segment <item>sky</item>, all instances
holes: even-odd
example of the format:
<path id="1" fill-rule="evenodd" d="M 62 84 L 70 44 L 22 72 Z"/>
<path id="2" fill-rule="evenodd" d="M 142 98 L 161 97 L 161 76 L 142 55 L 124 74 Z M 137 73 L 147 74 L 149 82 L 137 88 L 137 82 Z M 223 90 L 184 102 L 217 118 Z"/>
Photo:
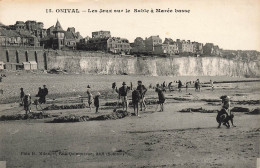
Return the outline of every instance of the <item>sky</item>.
<path id="1" fill-rule="evenodd" d="M 224 49 L 245 50 L 256 50 L 260 51 L 260 1 L 258 0 L 164 0 L 80 0 L 60 0 L 53 2 L 49 0 L 41 0 L 36 2 L 31 0 L 0 0 L 0 22 L 6 25 L 15 24 L 16 21 L 20 21 L 35 20 L 44 23 L 44 29 L 54 25 L 58 19 L 64 30 L 68 27 L 75 27 L 76 31 L 79 31 L 83 37 L 90 36 L 92 31 L 106 30 L 111 31 L 111 35 L 115 37 L 121 37 L 126 38 L 133 42 L 136 37 L 140 37 L 144 38 L 153 35 L 159 35 L 164 41 L 164 38 L 181 39 L 201 42 L 204 43 L 210 42 L 215 44 Z M 148 10 L 165 9 L 163 10 L 172 9 L 173 13 L 134 13 L 134 9 L 144 9 Z M 61 9 L 78 9 L 81 13 L 63 13 L 55 12 Z M 124 12 L 120 13 L 99 13 L 100 9 L 124 10 Z M 190 13 L 176 13 L 174 9 L 181 10 L 190 10 Z M 98 11 L 98 13 L 87 13 L 88 9 Z M 46 9 L 51 9 L 54 13 L 46 13 Z M 130 10 L 130 13 L 125 13 L 126 8 Z"/>

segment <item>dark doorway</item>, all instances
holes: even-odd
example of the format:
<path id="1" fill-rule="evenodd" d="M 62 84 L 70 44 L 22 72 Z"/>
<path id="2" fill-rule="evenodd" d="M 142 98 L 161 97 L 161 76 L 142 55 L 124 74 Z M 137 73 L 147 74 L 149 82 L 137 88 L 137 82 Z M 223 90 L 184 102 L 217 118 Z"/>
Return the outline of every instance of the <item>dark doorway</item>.
<path id="1" fill-rule="evenodd" d="M 44 69 L 47 70 L 47 55 L 48 54 L 44 53 Z"/>
<path id="2" fill-rule="evenodd" d="M 37 52 L 35 50 L 35 62 L 38 63 L 38 61 Z"/>
<path id="3" fill-rule="evenodd" d="M 16 63 L 19 63 L 19 54 L 17 50 L 16 53 Z"/>
<path id="4" fill-rule="evenodd" d="M 28 51 L 26 51 L 25 54 L 26 62 L 29 62 L 28 55 Z"/>
<path id="5" fill-rule="evenodd" d="M 9 59 L 9 53 L 10 52 L 6 51 L 6 62 L 7 62 L 11 61 Z"/>

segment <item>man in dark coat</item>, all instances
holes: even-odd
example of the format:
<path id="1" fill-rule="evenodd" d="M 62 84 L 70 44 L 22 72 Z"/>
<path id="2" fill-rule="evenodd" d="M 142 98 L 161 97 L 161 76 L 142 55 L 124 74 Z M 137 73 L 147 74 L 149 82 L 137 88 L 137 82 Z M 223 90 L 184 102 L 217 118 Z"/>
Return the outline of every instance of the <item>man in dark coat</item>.
<path id="1" fill-rule="evenodd" d="M 46 97 L 48 94 L 48 88 L 47 90 L 46 85 L 43 85 L 42 95 L 43 97 L 43 102 L 45 105 L 46 101 Z"/>

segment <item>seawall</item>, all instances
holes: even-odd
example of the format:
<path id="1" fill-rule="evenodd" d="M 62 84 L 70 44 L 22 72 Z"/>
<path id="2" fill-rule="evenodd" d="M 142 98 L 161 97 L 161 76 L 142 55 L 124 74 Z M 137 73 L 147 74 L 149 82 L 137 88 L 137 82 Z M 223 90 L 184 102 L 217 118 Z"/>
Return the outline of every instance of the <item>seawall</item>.
<path id="1" fill-rule="evenodd" d="M 55 69 L 59 68 L 63 70 L 67 70 L 69 72 L 73 72 L 93 74 L 129 74 L 159 76 L 236 76 L 259 77 L 260 73 L 259 69 L 260 63 L 252 61 L 250 62 L 246 62 L 226 59 L 218 57 L 182 57 L 178 58 L 174 57 L 163 58 L 159 57 L 140 57 L 126 56 L 112 55 L 107 53 L 99 52 L 62 51 L 44 50 L 41 48 L 28 47 L 26 48 L 18 47 L 0 47 L 0 61 L 3 61 L 6 65 L 6 69 L 15 70 L 15 65 L 24 62 L 37 61 L 37 69 Z"/>
<path id="2" fill-rule="evenodd" d="M 113 56 L 108 54 L 102 53 L 89 53 L 86 55 L 82 56 L 82 54 L 75 56 L 49 55 L 48 60 L 48 69 L 58 68 L 72 72 L 86 73 L 105 74 L 142 74 L 154 76 L 163 76 L 167 75 L 174 76 L 241 76 L 256 77 L 260 76 L 259 69 L 259 62 L 246 62 L 231 60 L 226 59 L 217 57 L 192 57 L 170 58 L 133 57 L 125 56 Z"/>

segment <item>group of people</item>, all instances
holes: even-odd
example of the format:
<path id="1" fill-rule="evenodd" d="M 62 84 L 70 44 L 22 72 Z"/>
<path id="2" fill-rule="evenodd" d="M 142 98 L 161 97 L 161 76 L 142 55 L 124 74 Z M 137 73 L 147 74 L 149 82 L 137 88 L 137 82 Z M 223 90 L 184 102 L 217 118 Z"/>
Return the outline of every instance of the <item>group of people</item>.
<path id="1" fill-rule="evenodd" d="M 48 94 L 48 88 L 47 90 L 46 85 L 43 85 L 43 88 L 39 87 L 38 93 L 37 93 L 36 97 L 39 97 L 39 100 L 38 100 L 40 104 L 45 104 L 46 102 L 46 97 Z"/>
<path id="2" fill-rule="evenodd" d="M 101 95 L 98 91 L 97 93 L 94 97 L 93 99 L 93 96 L 90 90 L 90 86 L 88 84 L 88 88 L 87 86 L 88 90 L 87 91 L 88 101 L 88 105 L 90 109 L 90 112 L 92 110 L 91 106 L 93 102 L 94 99 L 94 105 L 96 109 L 96 113 L 98 113 L 99 109 L 99 99 Z"/>
<path id="3" fill-rule="evenodd" d="M 168 86 L 165 81 L 160 85 L 159 83 L 156 84 L 156 88 L 161 88 L 162 90 L 162 91 L 166 92 L 167 89 L 167 87 L 170 92 L 173 91 L 173 83 L 177 83 L 178 92 L 182 92 L 182 88 L 186 87 L 186 92 L 188 92 L 188 87 L 189 89 L 192 85 L 193 82 L 195 89 L 196 92 L 200 92 L 201 90 L 201 83 L 199 79 L 196 79 L 198 80 L 191 82 L 193 81 L 189 81 L 184 84 L 183 84 L 181 80 L 176 81 L 172 82 L 169 82 Z M 210 81 L 210 85 L 212 92 L 214 89 L 214 83 L 211 79 Z M 153 88 L 151 83 L 149 86 L 149 88 Z"/>
<path id="4" fill-rule="evenodd" d="M 32 100 L 31 95 L 29 93 L 27 94 L 26 95 L 23 88 L 20 88 L 20 105 L 24 107 L 25 112 L 27 115 L 30 111 L 31 113 L 31 108 Z M 45 104 L 46 102 L 46 97 L 48 94 L 48 88 L 47 90 L 46 85 L 43 85 L 43 88 L 39 87 L 38 93 L 37 93 L 36 97 L 40 97 L 39 98 L 36 104 Z"/>
<path id="5" fill-rule="evenodd" d="M 140 106 L 140 111 L 145 110 L 146 108 L 145 99 L 145 95 L 147 91 L 147 89 L 142 83 L 142 81 L 138 81 L 137 83 L 138 85 L 136 89 L 133 89 L 133 87 L 132 83 L 130 83 L 130 87 L 127 87 L 125 82 L 123 82 L 121 87 L 118 89 L 116 88 L 115 90 L 118 94 L 118 99 L 122 100 L 123 110 L 125 109 L 127 112 L 128 106 L 128 99 L 127 95 L 130 90 L 134 90 L 132 92 L 132 102 L 134 110 L 135 115 L 139 116 L 139 104 Z"/>

